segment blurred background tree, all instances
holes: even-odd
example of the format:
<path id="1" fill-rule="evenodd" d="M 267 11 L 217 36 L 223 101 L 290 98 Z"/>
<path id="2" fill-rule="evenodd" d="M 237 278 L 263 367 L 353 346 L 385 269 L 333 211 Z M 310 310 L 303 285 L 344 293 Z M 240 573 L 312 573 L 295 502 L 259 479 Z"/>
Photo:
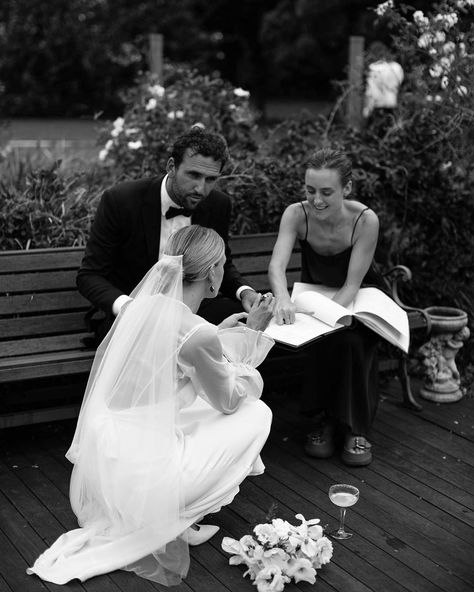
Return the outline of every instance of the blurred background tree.
<path id="1" fill-rule="evenodd" d="M 102 115 L 114 118 L 123 111 L 125 93 L 147 69 L 148 33 L 164 34 L 164 56 L 169 61 L 186 62 L 205 73 L 216 71 L 235 85 L 250 90 L 254 103 L 262 112 L 269 97 L 326 99 L 334 97 L 331 80 L 343 78 L 347 59 L 348 36 L 352 34 L 365 35 L 369 44 L 373 37 L 373 13 L 365 9 L 378 5 L 376 0 L 215 0 L 90 0 L 2 0 L 0 6 L 0 116 L 70 117 Z M 429 0 L 415 0 L 415 7 L 430 6 Z"/>

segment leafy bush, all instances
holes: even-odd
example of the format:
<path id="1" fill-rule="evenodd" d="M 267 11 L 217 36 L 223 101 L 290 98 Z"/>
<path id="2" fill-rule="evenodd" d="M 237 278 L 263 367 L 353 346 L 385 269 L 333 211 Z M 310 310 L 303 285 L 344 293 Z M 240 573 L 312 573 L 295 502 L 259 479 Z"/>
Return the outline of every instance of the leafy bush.
<path id="1" fill-rule="evenodd" d="M 256 128 L 255 117 L 248 103 L 249 93 L 242 89 L 236 88 L 216 75 L 204 75 L 185 65 L 172 66 L 166 65 L 162 87 L 151 74 L 145 75 L 136 87 L 128 93 L 123 117 L 118 118 L 103 135 L 104 147 L 100 154 L 101 160 L 113 167 L 119 177 L 134 177 L 160 173 L 164 170 L 171 146 L 176 137 L 197 123 L 222 134 L 226 138 L 234 159 L 238 159 L 247 151 L 257 149 L 253 134 Z"/>
<path id="2" fill-rule="evenodd" d="M 105 181 L 103 174 L 96 169 L 88 173 L 77 172 L 69 173 L 61 170 L 61 161 L 56 161 L 47 167 L 37 168 L 30 162 L 20 161 L 11 155 L 0 164 L 0 250 L 21 249 L 84 245 L 87 240 L 91 220 L 94 214 L 98 199 Z"/>

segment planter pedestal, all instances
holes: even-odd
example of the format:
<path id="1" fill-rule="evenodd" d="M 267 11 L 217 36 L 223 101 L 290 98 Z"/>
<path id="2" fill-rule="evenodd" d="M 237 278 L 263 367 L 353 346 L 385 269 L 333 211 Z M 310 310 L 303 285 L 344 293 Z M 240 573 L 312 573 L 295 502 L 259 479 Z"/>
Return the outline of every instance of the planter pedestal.
<path id="1" fill-rule="evenodd" d="M 469 328 L 467 327 L 468 319 L 466 312 L 456 308 L 437 306 L 425 308 L 431 319 L 432 326 L 430 340 L 419 348 L 418 352 L 425 370 L 425 376 L 422 388 L 420 390 L 420 395 L 425 399 L 437 402 L 454 402 L 460 400 L 463 396 L 460 386 L 460 377 L 455 360 L 456 354 L 470 334 Z"/>

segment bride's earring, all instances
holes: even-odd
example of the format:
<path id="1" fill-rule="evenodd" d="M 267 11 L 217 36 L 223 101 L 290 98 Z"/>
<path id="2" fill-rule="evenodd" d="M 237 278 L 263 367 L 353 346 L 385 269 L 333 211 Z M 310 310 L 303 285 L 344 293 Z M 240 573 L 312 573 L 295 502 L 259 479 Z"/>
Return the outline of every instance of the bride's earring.
<path id="1" fill-rule="evenodd" d="M 215 292 L 215 289 L 213 285 L 211 284 L 209 287 L 210 292 L 213 293 Z"/>

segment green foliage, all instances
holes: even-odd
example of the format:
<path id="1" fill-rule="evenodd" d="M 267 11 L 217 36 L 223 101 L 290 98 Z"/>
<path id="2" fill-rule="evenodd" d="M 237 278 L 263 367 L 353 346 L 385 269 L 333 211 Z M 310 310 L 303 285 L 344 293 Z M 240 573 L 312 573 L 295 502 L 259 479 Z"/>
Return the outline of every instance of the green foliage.
<path id="1" fill-rule="evenodd" d="M 0 164 L 0 249 L 5 250 L 84 245 L 87 240 L 90 223 L 95 211 L 98 197 L 102 190 L 104 178 L 97 178 L 96 172 L 88 173 L 65 173 L 60 170 L 60 161 L 55 162 L 48 167 L 36 168 L 26 162 L 10 157 Z"/>
<path id="2" fill-rule="evenodd" d="M 156 174 L 164 170 L 171 146 L 176 137 L 197 123 L 224 135 L 229 145 L 233 159 L 243 158 L 244 153 L 257 149 L 252 135 L 255 130 L 255 117 L 248 103 L 249 92 L 236 88 L 216 75 L 203 75 L 186 65 L 165 66 L 163 87 L 153 76 L 147 74 L 127 96 L 123 117 L 117 119 L 103 137 L 104 147 L 100 154 L 101 160 L 113 167 L 118 176 L 137 177 L 147 174 Z"/>

